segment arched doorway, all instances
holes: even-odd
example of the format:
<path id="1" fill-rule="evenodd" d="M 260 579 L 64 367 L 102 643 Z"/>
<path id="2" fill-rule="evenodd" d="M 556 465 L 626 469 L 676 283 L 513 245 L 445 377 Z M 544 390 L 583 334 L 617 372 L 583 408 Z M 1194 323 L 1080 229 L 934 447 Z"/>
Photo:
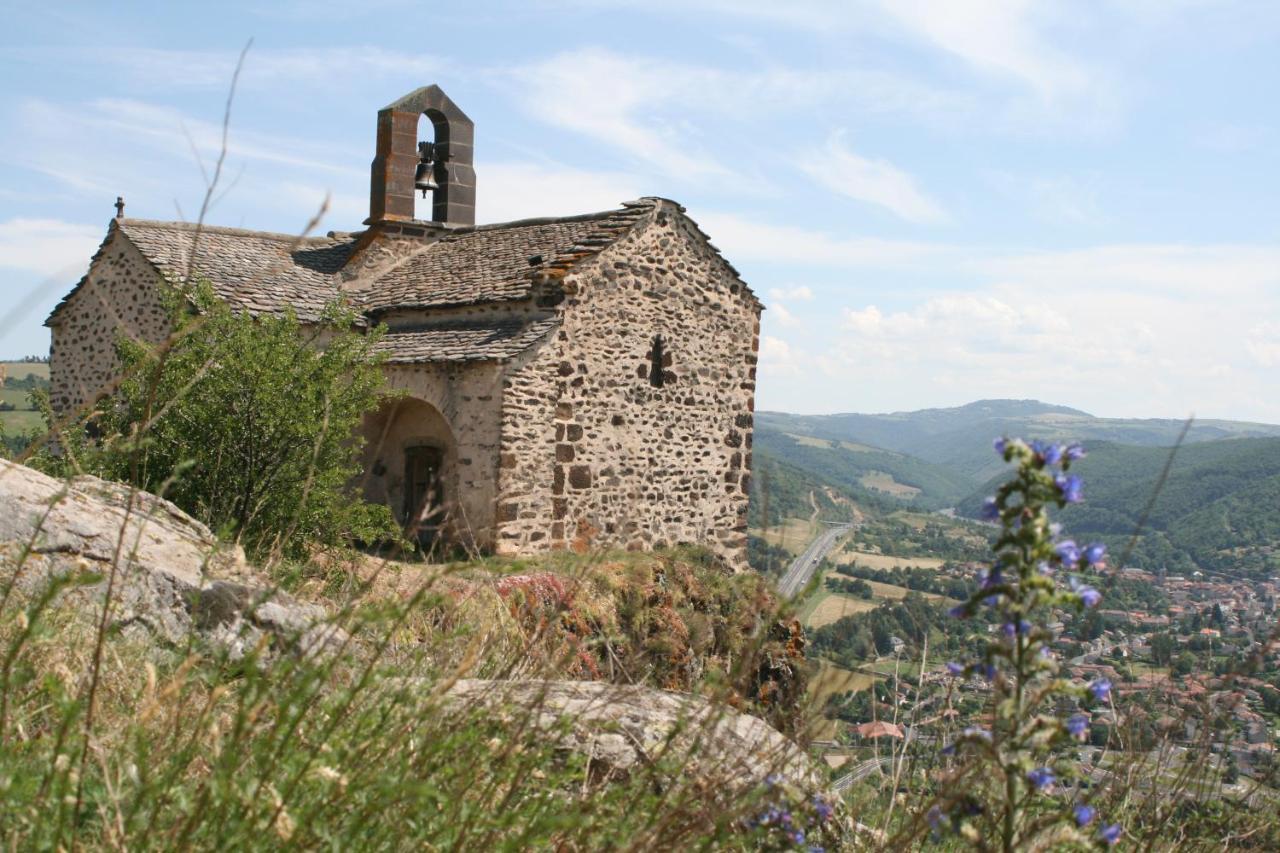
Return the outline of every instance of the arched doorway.
<path id="1" fill-rule="evenodd" d="M 363 491 L 367 500 L 386 505 L 392 512 L 410 540 L 416 542 L 425 554 L 444 552 L 452 540 L 453 509 L 457 501 L 456 446 L 450 426 L 440 411 L 430 404 L 417 398 L 402 397 L 389 400 L 365 418 L 362 432 L 365 439 Z"/>

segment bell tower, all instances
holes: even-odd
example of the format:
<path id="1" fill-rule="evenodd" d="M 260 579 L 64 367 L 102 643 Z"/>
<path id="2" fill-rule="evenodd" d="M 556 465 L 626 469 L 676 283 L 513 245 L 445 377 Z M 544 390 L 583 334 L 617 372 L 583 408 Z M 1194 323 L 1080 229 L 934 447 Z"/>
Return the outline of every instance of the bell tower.
<path id="1" fill-rule="evenodd" d="M 370 225 L 389 220 L 405 222 L 414 220 L 414 192 L 419 189 L 432 193 L 432 221 L 451 227 L 475 225 L 475 173 L 473 165 L 474 124 L 436 84 L 411 92 L 378 112 L 376 152 L 371 169 Z M 434 127 L 434 142 L 419 145 L 418 126 L 424 113 Z"/>

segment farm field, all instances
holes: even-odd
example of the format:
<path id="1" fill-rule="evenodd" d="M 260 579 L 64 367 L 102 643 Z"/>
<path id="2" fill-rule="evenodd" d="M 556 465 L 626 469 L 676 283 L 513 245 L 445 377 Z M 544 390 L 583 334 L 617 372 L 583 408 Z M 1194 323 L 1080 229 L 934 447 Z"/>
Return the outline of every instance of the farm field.
<path id="1" fill-rule="evenodd" d="M 863 486 L 902 498 L 913 498 L 922 491 L 918 488 L 897 482 L 892 475 L 885 472 L 873 471 L 862 476 L 859 481 Z"/>
<path id="2" fill-rule="evenodd" d="M 6 434 L 12 437 L 42 426 L 43 421 L 39 413 L 33 410 L 29 398 L 30 390 L 22 387 L 11 387 L 15 383 L 24 380 L 30 375 L 37 377 L 46 388 L 49 375 L 49 364 L 34 362 L 0 362 L 0 374 L 5 376 L 8 387 L 0 386 L 0 403 L 14 407 L 13 410 L 0 411 L 0 424 Z"/>
<path id="3" fill-rule="evenodd" d="M 845 616 L 869 611 L 875 608 L 877 602 L 836 593 L 829 593 L 824 596 L 815 596 L 814 602 L 808 613 L 801 612 L 802 622 L 812 628 L 818 628 L 832 623 Z"/>
<path id="4" fill-rule="evenodd" d="M 760 536 L 769 544 L 781 547 L 794 555 L 798 555 L 804 551 L 809 544 L 818 534 L 817 526 L 806 519 L 788 518 L 779 526 L 774 526 L 765 530 L 756 528 L 750 531 L 752 535 Z"/>
<path id="5" fill-rule="evenodd" d="M 857 551 L 844 551 L 839 554 L 837 562 L 842 565 L 851 565 L 855 564 L 874 569 L 895 569 L 911 567 L 916 567 L 936 569 L 943 565 L 945 560 L 939 558 L 923 557 L 901 557 Z"/>
<path id="6" fill-rule="evenodd" d="M 0 366 L 7 370 L 7 376 L 16 379 L 21 379 L 29 374 L 33 374 L 40 378 L 49 379 L 49 363 L 35 362 L 26 362 L 0 361 Z"/>

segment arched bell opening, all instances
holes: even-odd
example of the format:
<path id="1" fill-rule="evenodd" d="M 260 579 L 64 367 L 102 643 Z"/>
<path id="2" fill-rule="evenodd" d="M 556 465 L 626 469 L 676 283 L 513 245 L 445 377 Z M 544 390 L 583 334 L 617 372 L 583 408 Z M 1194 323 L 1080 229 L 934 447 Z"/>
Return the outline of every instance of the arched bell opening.
<path id="1" fill-rule="evenodd" d="M 448 422 L 437 408 L 418 398 L 404 397 L 389 400 L 365 417 L 362 432 L 366 442 L 364 450 L 364 492 L 367 500 L 387 506 L 401 525 L 407 538 L 418 546 L 425 556 L 443 555 L 457 538 L 453 525 L 457 514 L 457 477 L 456 442 Z"/>

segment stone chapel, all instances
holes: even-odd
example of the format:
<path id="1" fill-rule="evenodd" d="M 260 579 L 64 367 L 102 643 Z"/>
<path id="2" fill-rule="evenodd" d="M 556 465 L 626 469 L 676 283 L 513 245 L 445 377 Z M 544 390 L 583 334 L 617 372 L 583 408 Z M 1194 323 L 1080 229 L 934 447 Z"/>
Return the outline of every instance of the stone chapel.
<path id="1" fill-rule="evenodd" d="M 415 536 L 485 552 L 520 554 L 567 548 L 647 549 L 688 542 L 707 545 L 735 568 L 744 568 L 760 302 L 678 203 L 648 197 L 597 213 L 476 226 L 472 121 L 435 85 L 416 90 L 378 112 L 369 214 L 364 230 L 309 237 L 122 217 L 122 204 L 85 276 L 50 314 L 52 403 L 59 413 L 73 411 L 109 388 L 118 370 L 113 341 L 121 334 L 157 342 L 170 332 L 161 288 L 182 285 L 188 275 L 205 280 L 234 308 L 254 315 L 292 310 L 302 323 L 317 321 L 326 305 L 340 298 L 357 308 L 369 327 L 383 323 L 386 383 L 401 392 L 365 418 L 364 494 L 387 505 Z M 431 193 L 431 220 L 415 219 L 415 192 Z"/>

